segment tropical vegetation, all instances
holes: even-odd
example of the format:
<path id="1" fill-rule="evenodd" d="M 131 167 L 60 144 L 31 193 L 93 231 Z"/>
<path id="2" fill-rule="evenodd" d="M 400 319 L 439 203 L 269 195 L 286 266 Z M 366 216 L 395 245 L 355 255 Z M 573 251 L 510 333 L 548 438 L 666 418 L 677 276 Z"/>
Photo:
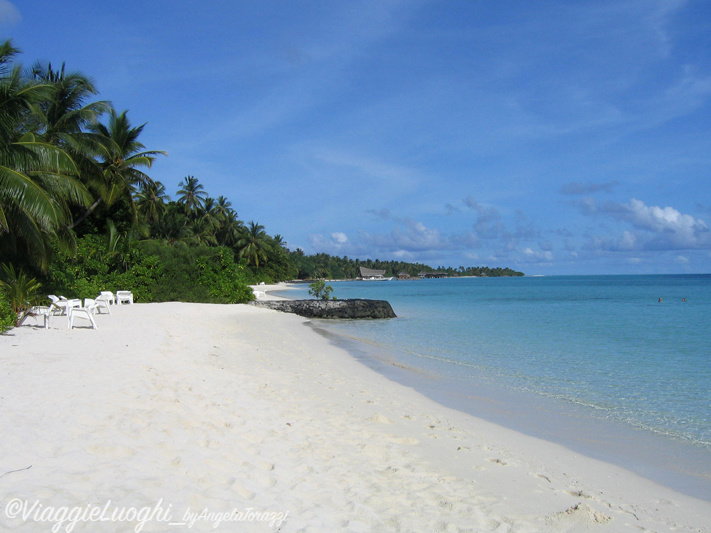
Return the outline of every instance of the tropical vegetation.
<path id="1" fill-rule="evenodd" d="M 178 184 L 174 200 L 169 195 L 164 184 L 151 178 L 148 172 L 166 152 L 145 147 L 140 140 L 146 124 L 134 125 L 126 112 L 116 110 L 110 102 L 97 99 L 98 91 L 92 79 L 80 73 L 39 63 L 27 69 L 15 61 L 19 52 L 10 40 L 0 43 L 0 275 L 0 331 L 18 319 L 33 305 L 42 302 L 39 296 L 52 293 L 73 297 L 93 296 L 104 290 L 132 289 L 137 302 L 174 300 L 229 303 L 249 301 L 253 296 L 248 284 L 295 279 L 341 279 L 358 277 L 360 266 L 386 270 L 386 275 L 395 276 L 403 272 L 413 276 L 435 270 L 424 264 L 333 257 L 327 254 L 306 255 L 301 249 L 290 251 L 281 235 L 269 235 L 264 226 L 254 221 L 242 222 L 229 198 L 210 195 L 196 176 L 186 175 Z M 450 275 L 521 275 L 508 269 L 466 268 L 440 269 Z M 323 288 L 318 296 L 328 295 Z"/>

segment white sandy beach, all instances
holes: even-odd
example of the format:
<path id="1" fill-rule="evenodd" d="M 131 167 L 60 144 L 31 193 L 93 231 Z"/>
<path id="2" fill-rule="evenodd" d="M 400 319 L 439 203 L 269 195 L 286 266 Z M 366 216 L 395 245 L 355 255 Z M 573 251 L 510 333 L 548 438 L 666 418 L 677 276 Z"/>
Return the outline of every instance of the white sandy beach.
<path id="1" fill-rule="evenodd" d="M 364 366 L 305 325 L 306 319 L 251 306 L 166 303 L 112 307 L 112 314 L 97 316 L 99 329 L 66 329 L 66 317 L 52 317 L 49 330 L 27 325 L 0 336 L 0 405 L 2 432 L 0 443 L 0 531 L 203 531 L 414 532 L 711 531 L 711 503 L 681 495 L 616 467 L 446 408 Z"/>

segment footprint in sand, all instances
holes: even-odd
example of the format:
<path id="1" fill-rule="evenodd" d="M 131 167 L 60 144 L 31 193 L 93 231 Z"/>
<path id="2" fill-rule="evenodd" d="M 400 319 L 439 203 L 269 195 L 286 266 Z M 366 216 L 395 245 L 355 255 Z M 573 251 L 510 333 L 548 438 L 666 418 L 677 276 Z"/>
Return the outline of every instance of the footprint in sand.
<path id="1" fill-rule="evenodd" d="M 367 419 L 368 421 L 384 424 L 393 424 L 394 422 L 385 416 L 379 413 L 374 415 Z"/>
<path id="2" fill-rule="evenodd" d="M 569 525 L 574 525 L 578 528 L 587 524 L 605 524 L 611 521 L 613 518 L 588 506 L 583 502 L 571 507 L 564 511 L 550 515 L 546 518 L 546 522 L 550 525 L 560 525 L 564 526 Z"/>

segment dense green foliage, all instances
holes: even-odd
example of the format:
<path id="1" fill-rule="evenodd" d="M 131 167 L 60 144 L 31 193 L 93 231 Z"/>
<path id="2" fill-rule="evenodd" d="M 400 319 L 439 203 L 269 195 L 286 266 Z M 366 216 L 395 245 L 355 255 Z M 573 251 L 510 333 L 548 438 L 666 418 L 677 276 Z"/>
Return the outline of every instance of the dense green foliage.
<path id="1" fill-rule="evenodd" d="M 359 266 L 385 270 L 387 276 L 414 275 L 435 270 L 424 264 L 389 261 L 348 259 L 322 254 L 308 256 L 301 250 L 289 251 L 280 235 L 270 236 L 258 222 L 242 223 L 226 196 L 211 197 L 196 177 L 188 174 L 178 185 L 175 201 L 170 199 L 163 184 L 145 174 L 164 152 L 146 149 L 139 140 L 145 125 L 133 126 L 125 111 L 117 112 L 108 101 L 92 101 L 98 92 L 91 79 L 81 74 L 38 64 L 27 70 L 12 62 L 19 51 L 8 41 L 0 44 L 0 261 L 11 268 L 16 284 L 7 284 L 0 305 L 0 327 L 7 323 L 8 312 L 16 316 L 33 304 L 32 294 L 54 294 L 77 298 L 96 297 L 100 291 L 132 290 L 136 302 L 173 301 L 240 303 L 254 298 L 247 284 L 295 279 L 346 279 L 359 277 Z M 451 275 L 522 275 L 508 269 L 466 268 L 439 270 Z"/>
<path id="2" fill-rule="evenodd" d="M 253 298 L 253 293 L 247 285 L 248 272 L 244 263 L 236 264 L 232 251 L 225 247 L 208 247 L 204 245 L 191 247 L 186 245 L 169 246 L 164 243 L 146 241 L 139 246 L 142 253 L 157 265 L 150 287 L 152 293 L 151 301 L 174 301 L 224 303 L 236 303 L 248 301 Z"/>
<path id="3" fill-rule="evenodd" d="M 161 241 L 144 241 L 132 243 L 127 251 L 118 253 L 109 251 L 109 240 L 95 235 L 88 235 L 77 240 L 77 250 L 75 254 L 58 254 L 61 258 L 43 279 L 47 292 L 73 297 L 84 297 L 104 291 L 132 290 L 136 302 L 182 301 L 189 302 L 222 303 L 246 302 L 254 297 L 247 284 L 249 273 L 245 264 L 236 264 L 231 250 L 223 247 L 191 246 L 184 244 L 170 245 Z"/>

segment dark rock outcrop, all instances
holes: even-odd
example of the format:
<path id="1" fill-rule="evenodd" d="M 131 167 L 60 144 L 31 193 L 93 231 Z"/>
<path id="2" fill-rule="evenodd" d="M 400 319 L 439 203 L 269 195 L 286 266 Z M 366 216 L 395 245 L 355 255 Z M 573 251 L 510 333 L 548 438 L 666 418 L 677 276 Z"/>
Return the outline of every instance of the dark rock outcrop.
<path id="1" fill-rule="evenodd" d="M 308 318 L 343 319 L 371 319 L 392 318 L 397 317 L 388 301 L 381 300 L 349 299 L 342 300 L 287 300 L 253 301 L 253 305 L 296 314 Z"/>

